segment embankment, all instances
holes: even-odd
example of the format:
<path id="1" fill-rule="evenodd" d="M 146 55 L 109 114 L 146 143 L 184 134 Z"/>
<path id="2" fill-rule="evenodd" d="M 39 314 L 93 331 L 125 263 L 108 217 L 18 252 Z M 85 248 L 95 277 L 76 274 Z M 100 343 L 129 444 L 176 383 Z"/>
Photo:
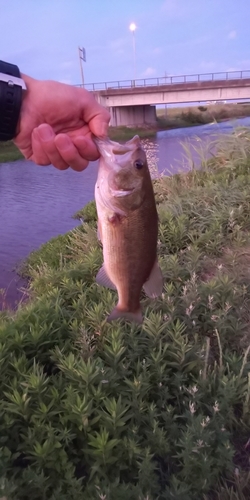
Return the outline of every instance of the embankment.
<path id="1" fill-rule="evenodd" d="M 54 239 L 29 257 L 25 271 L 31 281 L 29 301 L 16 312 L 0 313 L 0 358 L 1 362 L 0 397 L 1 480 L 2 496 L 16 500 L 28 498 L 102 499 L 175 498 L 216 500 L 237 499 L 246 500 L 250 497 L 248 448 L 250 428 L 249 398 L 250 308 L 250 132 L 242 129 L 233 136 L 224 136 L 216 158 L 204 162 L 201 170 L 155 180 L 155 190 L 159 216 L 159 260 L 165 280 L 163 294 L 154 302 L 142 295 L 142 303 L 145 319 L 141 327 L 119 323 L 107 324 L 105 317 L 116 302 L 116 293 L 95 284 L 95 276 L 102 262 L 102 252 L 96 236 L 96 212 L 94 202 L 77 215 L 86 219 L 82 226 L 63 237 Z"/>

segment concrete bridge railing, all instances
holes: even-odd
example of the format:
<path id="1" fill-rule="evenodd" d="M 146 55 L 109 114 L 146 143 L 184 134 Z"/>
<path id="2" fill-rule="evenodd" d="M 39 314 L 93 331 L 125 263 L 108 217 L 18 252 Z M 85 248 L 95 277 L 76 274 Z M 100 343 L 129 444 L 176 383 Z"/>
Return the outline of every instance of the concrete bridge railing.
<path id="1" fill-rule="evenodd" d="M 220 72 L 199 74 L 183 75 L 168 75 L 161 77 L 148 78 L 132 80 L 113 81 L 107 82 L 102 82 L 82 84 L 78 84 L 77 86 L 86 88 L 87 90 L 96 92 L 97 91 L 115 89 L 123 89 L 128 88 L 158 86 L 167 85 L 171 85 L 181 83 L 208 82 L 214 82 L 223 80 L 244 79 L 250 79 L 250 70 L 240 70 L 236 71 Z"/>

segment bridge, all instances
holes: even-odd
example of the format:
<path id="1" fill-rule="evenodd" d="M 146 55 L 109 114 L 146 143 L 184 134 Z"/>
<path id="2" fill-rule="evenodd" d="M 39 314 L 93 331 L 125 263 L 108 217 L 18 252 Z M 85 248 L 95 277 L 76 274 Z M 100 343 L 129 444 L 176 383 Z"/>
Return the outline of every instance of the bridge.
<path id="1" fill-rule="evenodd" d="M 105 82 L 85 84 L 85 88 L 94 93 L 99 103 L 109 108 L 111 115 L 111 125 L 114 126 L 124 125 L 128 126 L 137 125 L 144 126 L 156 124 L 156 105 L 217 101 L 242 100 L 250 99 L 250 70 L 235 71 L 216 73 L 170 76 L 122 81 Z"/>

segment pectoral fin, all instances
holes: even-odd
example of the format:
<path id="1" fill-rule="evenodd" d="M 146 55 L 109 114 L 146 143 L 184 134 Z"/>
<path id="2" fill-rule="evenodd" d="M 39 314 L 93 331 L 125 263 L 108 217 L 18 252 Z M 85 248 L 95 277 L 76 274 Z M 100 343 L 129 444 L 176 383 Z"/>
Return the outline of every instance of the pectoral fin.
<path id="1" fill-rule="evenodd" d="M 144 291 L 148 297 L 153 298 L 155 298 L 161 295 L 163 287 L 163 278 L 162 273 L 157 260 L 156 260 L 151 272 L 151 273 L 148 279 L 144 284 L 143 287 Z"/>
<path id="2" fill-rule="evenodd" d="M 104 266 L 104 263 L 97 274 L 96 279 L 97 284 L 111 289 L 116 290 L 116 288 L 115 286 L 108 276 Z"/>

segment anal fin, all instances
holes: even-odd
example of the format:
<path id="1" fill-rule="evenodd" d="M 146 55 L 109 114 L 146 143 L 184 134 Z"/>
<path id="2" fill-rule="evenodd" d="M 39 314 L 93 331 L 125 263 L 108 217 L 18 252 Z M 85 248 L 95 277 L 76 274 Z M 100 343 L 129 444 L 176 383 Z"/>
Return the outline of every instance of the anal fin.
<path id="1" fill-rule="evenodd" d="M 155 298 L 161 295 L 163 287 L 163 276 L 160 268 L 158 262 L 157 258 L 152 269 L 149 277 L 147 281 L 143 284 L 143 289 L 147 296 L 151 298 Z"/>

